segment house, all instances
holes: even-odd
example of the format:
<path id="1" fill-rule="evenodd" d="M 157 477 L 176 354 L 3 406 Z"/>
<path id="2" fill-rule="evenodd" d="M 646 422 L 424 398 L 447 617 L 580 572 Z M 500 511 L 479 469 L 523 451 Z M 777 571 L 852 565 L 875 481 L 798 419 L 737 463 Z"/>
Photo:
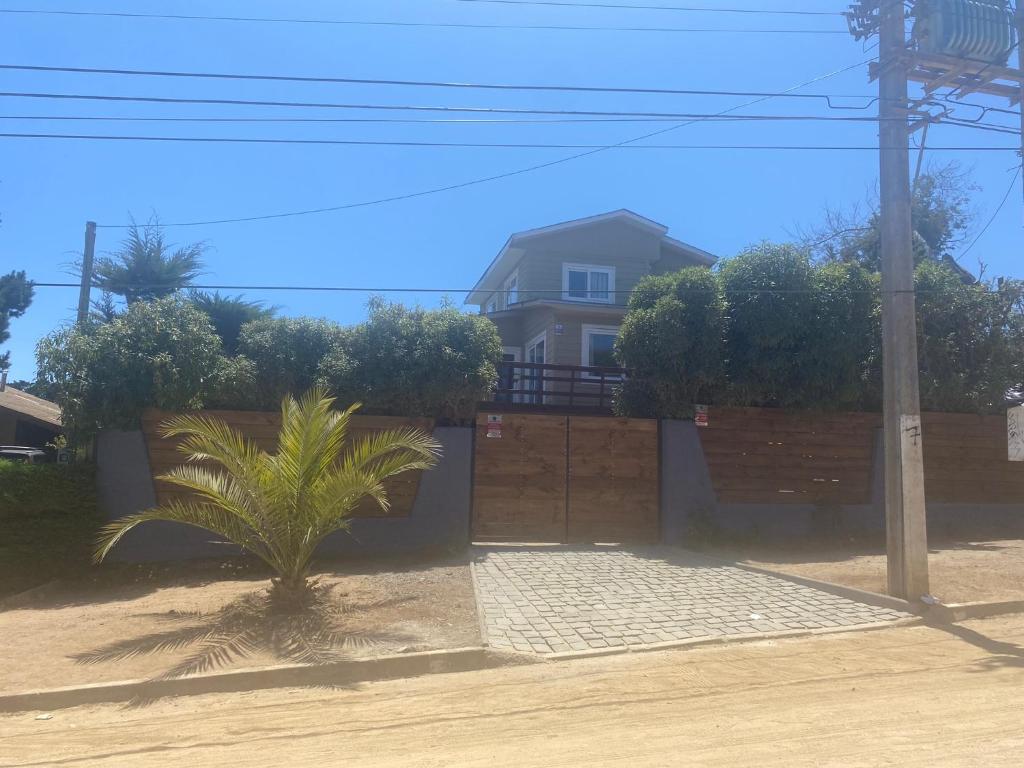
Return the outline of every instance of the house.
<path id="1" fill-rule="evenodd" d="M 711 253 L 668 236 L 668 227 L 625 209 L 512 234 L 466 298 L 466 303 L 479 306 L 479 310 L 496 324 L 503 343 L 505 362 L 521 364 L 506 366 L 499 388 L 517 392 L 516 402 L 549 403 L 563 399 L 551 395 L 531 396 L 521 390 L 532 388 L 546 393 L 567 391 L 586 392 L 600 378 L 603 390 L 606 376 L 613 377 L 622 373 L 589 369 L 614 369 L 613 345 L 633 287 L 646 275 L 669 273 L 690 265 L 710 266 L 717 260 Z M 551 366 L 572 366 L 556 377 Z M 576 380 L 586 383 L 577 389 Z M 517 381 L 510 381 L 514 369 Z"/>
<path id="2" fill-rule="evenodd" d="M 6 385 L 0 391 L 0 444 L 38 447 L 42 448 L 63 431 L 59 405 Z"/>

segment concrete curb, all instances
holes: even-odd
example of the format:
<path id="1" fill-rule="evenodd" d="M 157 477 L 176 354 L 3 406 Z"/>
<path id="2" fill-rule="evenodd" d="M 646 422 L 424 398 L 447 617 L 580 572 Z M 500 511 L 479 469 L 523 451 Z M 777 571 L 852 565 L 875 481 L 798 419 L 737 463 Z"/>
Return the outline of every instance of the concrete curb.
<path id="1" fill-rule="evenodd" d="M 1012 600 L 1006 601 L 986 602 L 982 601 L 956 604 L 942 604 L 927 607 L 926 617 L 949 623 L 953 623 L 969 619 L 985 618 L 1009 614 L 1024 613 L 1024 600 Z"/>
<path id="2" fill-rule="evenodd" d="M 480 647 L 471 647 L 384 656 L 319 665 L 286 665 L 235 670 L 211 675 L 163 680 L 134 680 L 4 694 L 0 694 L 0 712 L 59 709 L 89 704 L 126 702 L 142 702 L 163 697 L 246 691 L 288 687 L 344 686 L 357 683 L 419 676 L 429 674 L 473 671 L 511 665 L 535 663 L 539 661 L 518 654 L 504 653 Z"/>
<path id="3" fill-rule="evenodd" d="M 651 652 L 750 643 L 767 640 L 799 638 L 836 634 L 864 632 L 926 624 L 924 617 L 913 616 L 908 618 L 846 626 L 800 629 L 693 638 L 621 647 L 592 649 L 584 651 L 570 651 L 538 656 L 545 661 L 557 661 L 590 658 L 614 655 Z"/>
<path id="4" fill-rule="evenodd" d="M 474 593 L 475 608 L 482 645 L 489 646 L 486 618 L 481 603 L 481 592 L 478 583 L 475 561 L 471 560 L 470 565 L 471 580 Z"/>

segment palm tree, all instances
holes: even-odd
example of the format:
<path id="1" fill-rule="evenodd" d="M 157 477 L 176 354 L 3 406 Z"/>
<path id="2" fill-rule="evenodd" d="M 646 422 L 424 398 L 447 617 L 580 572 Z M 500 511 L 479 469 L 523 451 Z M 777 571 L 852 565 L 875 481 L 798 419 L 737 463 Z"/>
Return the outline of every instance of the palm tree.
<path id="1" fill-rule="evenodd" d="M 106 292 L 122 296 L 130 304 L 140 300 L 148 300 L 169 295 L 189 285 L 202 271 L 202 256 L 206 249 L 205 243 L 195 243 L 176 248 L 165 241 L 161 227 L 154 221 L 141 226 L 133 223 L 119 251 L 96 260 L 92 283 Z"/>
<path id="2" fill-rule="evenodd" d="M 277 308 L 266 306 L 263 302 L 246 300 L 243 295 L 233 296 L 222 295 L 218 290 L 212 293 L 200 291 L 191 291 L 189 298 L 193 305 L 208 315 L 215 331 L 222 341 L 225 353 L 232 355 L 236 352 L 242 326 L 249 322 L 260 319 L 273 317 Z"/>
<path id="3" fill-rule="evenodd" d="M 441 448 L 431 437 L 415 429 L 389 430 L 356 440 L 347 438 L 350 419 L 358 404 L 341 411 L 333 409 L 334 400 L 315 388 L 298 400 L 287 395 L 281 406 L 282 421 L 276 453 L 267 453 L 219 419 L 198 415 L 180 415 L 163 424 L 164 437 L 185 436 L 178 447 L 188 461 L 158 478 L 194 492 L 195 500 L 177 499 L 107 524 L 101 531 L 93 560 L 99 564 L 124 535 L 138 525 L 155 520 L 178 522 L 208 530 L 254 554 L 274 570 L 271 592 L 275 604 L 289 611 L 306 606 L 314 595 L 308 580 L 310 561 L 318 545 L 331 532 L 348 529 L 352 512 L 360 500 L 369 495 L 385 511 L 389 504 L 383 481 L 402 472 L 428 469 L 436 463 Z"/>

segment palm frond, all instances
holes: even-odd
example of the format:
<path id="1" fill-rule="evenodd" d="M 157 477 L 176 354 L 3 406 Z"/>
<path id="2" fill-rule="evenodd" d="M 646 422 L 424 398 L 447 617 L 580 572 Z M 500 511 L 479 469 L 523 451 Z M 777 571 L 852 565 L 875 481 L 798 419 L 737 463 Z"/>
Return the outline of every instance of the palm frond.
<path id="1" fill-rule="evenodd" d="M 99 533 L 93 559 L 98 563 L 102 561 L 113 547 L 128 533 L 142 523 L 154 521 L 176 522 L 207 530 L 255 554 L 273 567 L 277 567 L 270 557 L 257 533 L 231 513 L 211 503 L 197 503 L 173 499 L 164 505 L 127 516 L 103 526 Z"/>
<path id="2" fill-rule="evenodd" d="M 178 499 L 106 525 L 98 538 L 94 559 L 99 563 L 126 534 L 140 524 L 158 520 L 181 523 L 205 529 L 255 554 L 277 572 L 279 586 L 290 594 L 303 588 L 312 556 L 323 539 L 335 531 L 348 529 L 351 514 L 362 498 L 369 497 L 384 510 L 390 508 L 384 481 L 402 472 L 425 470 L 435 465 L 442 447 L 429 435 L 414 429 L 390 430 L 350 440 L 349 431 L 351 417 L 359 405 L 336 411 L 333 399 L 316 388 L 300 398 L 286 397 L 281 405 L 281 424 L 276 452 L 269 453 L 219 419 L 200 414 L 179 415 L 162 424 L 166 438 L 182 438 L 178 447 L 188 461 L 158 478 L 191 492 L 193 500 Z M 196 658 L 197 669 L 206 662 Z"/>

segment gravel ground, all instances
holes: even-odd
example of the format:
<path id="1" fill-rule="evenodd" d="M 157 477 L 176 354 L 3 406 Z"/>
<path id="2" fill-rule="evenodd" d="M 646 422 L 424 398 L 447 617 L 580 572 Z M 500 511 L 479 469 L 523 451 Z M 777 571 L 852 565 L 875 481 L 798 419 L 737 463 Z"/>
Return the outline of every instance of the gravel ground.
<path id="1" fill-rule="evenodd" d="M 262 613 L 250 614 L 246 607 L 259 603 L 268 585 L 267 575 L 251 565 L 232 561 L 105 569 L 84 582 L 54 585 L 19 607 L 0 612 L 0 691 L 12 691 L 160 676 L 186 660 L 202 655 L 211 659 L 199 672 L 296 661 L 332 660 L 345 657 L 479 645 L 480 641 L 469 563 L 461 558 L 441 561 L 389 561 L 383 564 L 358 563 L 323 569 L 316 575 L 325 590 L 324 604 L 330 619 L 266 620 Z M 310 636 L 317 641 L 325 659 L 300 646 Z"/>
<path id="2" fill-rule="evenodd" d="M 945 603 L 1014 600 L 1024 599 L 1024 540 L 1007 540 L 945 542 L 933 543 L 929 556 L 931 592 Z M 764 547 L 724 548 L 708 551 L 716 556 L 740 561 L 777 571 L 831 582 L 878 593 L 886 592 L 886 559 L 883 546 L 874 548 L 840 547 L 796 548 Z"/>

